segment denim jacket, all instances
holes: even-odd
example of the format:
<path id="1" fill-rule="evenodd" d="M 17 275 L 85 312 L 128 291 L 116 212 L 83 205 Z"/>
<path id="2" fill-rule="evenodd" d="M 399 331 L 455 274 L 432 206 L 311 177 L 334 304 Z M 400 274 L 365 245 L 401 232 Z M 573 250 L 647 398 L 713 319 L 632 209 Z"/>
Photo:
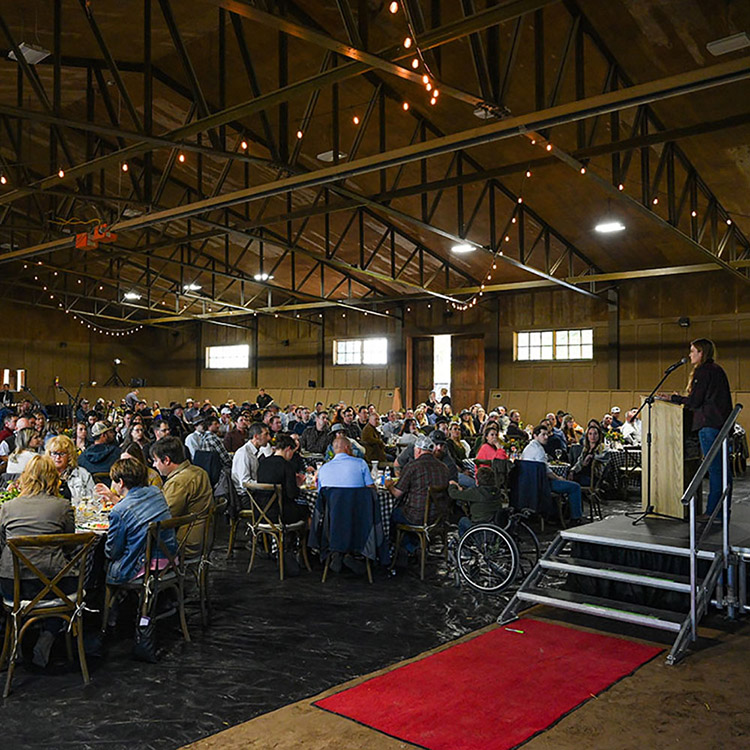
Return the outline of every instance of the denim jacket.
<path id="1" fill-rule="evenodd" d="M 110 524 L 104 552 L 110 563 L 107 575 L 107 583 L 116 584 L 125 582 L 135 577 L 144 566 L 147 534 L 149 523 L 170 519 L 171 513 L 161 490 L 154 486 L 132 488 L 123 499 L 118 502 L 110 512 Z M 173 554 L 177 549 L 177 542 L 173 529 L 162 533 L 162 537 Z"/>

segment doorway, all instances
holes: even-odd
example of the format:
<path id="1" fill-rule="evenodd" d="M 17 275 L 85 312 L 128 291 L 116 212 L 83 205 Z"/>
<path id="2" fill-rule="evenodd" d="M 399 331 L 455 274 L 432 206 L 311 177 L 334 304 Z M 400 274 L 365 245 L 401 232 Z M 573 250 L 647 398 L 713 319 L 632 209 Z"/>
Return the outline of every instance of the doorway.
<path id="1" fill-rule="evenodd" d="M 448 335 L 416 337 L 412 339 L 412 407 L 426 401 L 431 391 L 435 390 L 438 395 L 442 387 L 448 388 L 454 413 L 477 402 L 484 403 L 484 335 Z"/>

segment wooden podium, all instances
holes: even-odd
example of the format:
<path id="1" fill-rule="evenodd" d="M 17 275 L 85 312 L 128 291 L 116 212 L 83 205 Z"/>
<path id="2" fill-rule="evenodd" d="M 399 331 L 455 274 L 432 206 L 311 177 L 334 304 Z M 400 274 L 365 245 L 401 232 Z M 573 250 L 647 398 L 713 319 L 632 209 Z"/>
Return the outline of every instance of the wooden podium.
<path id="1" fill-rule="evenodd" d="M 647 404 L 643 409 L 642 444 L 642 506 L 645 512 L 648 504 L 649 468 L 647 437 L 649 429 L 649 413 L 653 422 L 651 426 L 652 439 L 651 450 L 651 502 L 655 512 L 680 519 L 684 518 L 686 510 L 681 501 L 685 480 L 684 476 L 685 470 L 683 431 L 684 414 L 682 406 L 668 402 L 655 400 L 650 411 Z"/>

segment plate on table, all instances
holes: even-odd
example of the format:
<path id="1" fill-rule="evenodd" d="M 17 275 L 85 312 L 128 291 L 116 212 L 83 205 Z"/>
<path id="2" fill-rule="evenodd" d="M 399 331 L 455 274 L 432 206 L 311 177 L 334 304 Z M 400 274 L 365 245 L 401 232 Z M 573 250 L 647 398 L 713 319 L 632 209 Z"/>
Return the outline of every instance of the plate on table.
<path id="1" fill-rule="evenodd" d="M 96 531 L 101 532 L 108 531 L 109 527 L 109 522 L 100 520 L 92 520 L 88 521 L 84 521 L 76 525 L 78 528 L 87 530 L 88 531 Z"/>

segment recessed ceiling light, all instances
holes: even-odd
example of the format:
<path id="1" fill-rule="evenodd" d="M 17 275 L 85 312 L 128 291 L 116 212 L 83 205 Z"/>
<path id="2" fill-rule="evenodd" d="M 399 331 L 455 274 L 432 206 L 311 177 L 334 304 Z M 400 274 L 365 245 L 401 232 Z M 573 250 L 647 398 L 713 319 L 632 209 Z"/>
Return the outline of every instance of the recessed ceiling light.
<path id="1" fill-rule="evenodd" d="M 468 243 L 459 243 L 451 246 L 451 251 L 458 254 L 467 253 L 471 252 L 475 250 L 474 246 Z"/>
<path id="2" fill-rule="evenodd" d="M 745 32 L 741 32 L 736 34 L 712 41 L 707 44 L 708 51 L 714 56 L 718 56 L 739 50 L 750 46 L 750 36 Z"/>
<path id="3" fill-rule="evenodd" d="M 129 291 L 124 294 L 124 298 L 127 300 L 139 300 L 143 297 L 137 292 L 133 291 Z"/>
<path id="4" fill-rule="evenodd" d="M 202 286 L 198 284 L 194 283 L 188 283 L 190 284 L 185 284 L 183 287 L 184 291 L 197 291 L 201 290 Z"/>
<path id="5" fill-rule="evenodd" d="M 595 231 L 599 233 L 614 233 L 622 231 L 625 229 L 625 225 L 618 220 L 611 220 L 607 221 L 601 222 L 595 226 Z"/>

